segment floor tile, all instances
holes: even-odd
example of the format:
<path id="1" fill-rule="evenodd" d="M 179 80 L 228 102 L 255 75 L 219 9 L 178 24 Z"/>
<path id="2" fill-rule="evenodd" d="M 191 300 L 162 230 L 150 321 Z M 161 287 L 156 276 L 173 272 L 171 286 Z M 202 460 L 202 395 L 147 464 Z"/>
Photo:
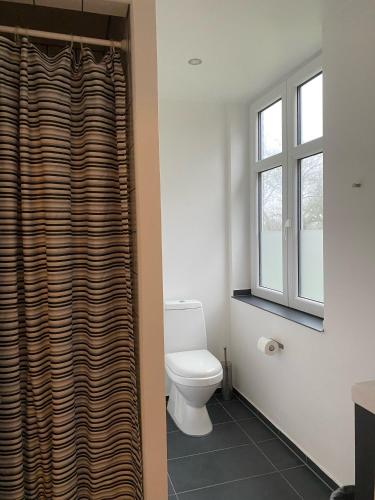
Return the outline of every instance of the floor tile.
<path id="1" fill-rule="evenodd" d="M 257 408 L 251 403 L 241 396 L 236 394 L 234 394 L 234 397 L 243 403 L 256 415 L 261 415 L 261 414 Z"/>
<path id="2" fill-rule="evenodd" d="M 206 406 L 208 406 L 214 404 L 218 404 L 218 398 L 217 393 L 214 393 L 210 399 L 206 404 Z"/>
<path id="3" fill-rule="evenodd" d="M 226 500 L 230 499 L 235 500 L 298 500 L 298 496 L 281 476 L 277 473 L 265 476 L 247 479 L 243 480 L 185 493 L 179 495 L 179 500 Z"/>
<path id="4" fill-rule="evenodd" d="M 174 491 L 170 480 L 168 476 L 168 496 L 174 495 Z"/>
<path id="5" fill-rule="evenodd" d="M 173 420 L 169 414 L 168 411 L 166 416 L 167 420 L 167 431 L 168 433 L 174 431 L 178 430 L 178 429 Z"/>
<path id="6" fill-rule="evenodd" d="M 284 435 L 280 433 L 279 435 L 279 439 L 295 453 L 303 462 L 306 460 L 306 456 L 299 447 L 294 444 L 291 440 Z"/>
<path id="7" fill-rule="evenodd" d="M 310 458 L 305 456 L 305 461 L 308 468 L 315 472 L 318 477 L 321 477 L 323 482 L 325 482 L 331 490 L 335 490 L 339 488 L 339 485 L 323 472 Z"/>
<path id="8" fill-rule="evenodd" d="M 229 413 L 233 418 L 235 420 L 249 419 L 255 416 L 243 403 L 236 399 L 234 399 L 230 401 L 220 401 L 223 406 Z"/>
<path id="9" fill-rule="evenodd" d="M 213 424 L 228 422 L 233 420 L 232 418 L 224 409 L 220 404 L 212 404 L 208 406 L 207 405 L 207 409 L 210 417 Z"/>
<path id="10" fill-rule="evenodd" d="M 223 482 L 268 473 L 275 470 L 272 466 L 255 446 L 254 444 L 249 444 L 240 447 L 208 453 L 201 454 L 169 461 L 168 466 L 169 472 L 174 486 L 177 493 L 193 489 L 217 484 Z"/>
<path id="11" fill-rule="evenodd" d="M 302 461 L 285 445 L 278 439 L 273 440 L 257 444 L 276 467 L 280 470 L 295 466 L 302 465 Z"/>
<path id="12" fill-rule="evenodd" d="M 266 425 L 256 418 L 254 418 L 247 420 L 241 420 L 239 423 L 240 427 L 249 435 L 251 439 L 258 443 L 270 439 L 275 439 L 275 435 Z"/>
<path id="13" fill-rule="evenodd" d="M 232 422 L 214 425 L 212 432 L 206 436 L 198 437 L 187 436 L 181 432 L 172 432 L 167 435 L 168 445 L 168 459 L 176 458 L 194 454 L 216 450 L 241 445 L 249 442 L 249 439 L 236 423 Z"/>
<path id="14" fill-rule="evenodd" d="M 215 394 L 216 398 L 218 402 L 223 403 L 223 401 L 224 401 L 222 392 L 219 392 Z M 231 401 L 234 400 L 238 400 L 237 396 L 234 393 L 231 400 Z"/>
<path id="15" fill-rule="evenodd" d="M 328 500 L 332 490 L 315 475 L 292 450 L 259 418 L 245 404 L 235 397 L 230 401 L 224 401 L 220 393 L 215 393 L 207 404 L 207 408 L 214 427 L 212 433 L 203 437 L 193 437 L 183 434 L 174 423 L 171 417 L 167 413 L 168 447 L 168 500 L 233 500 L 296 500 L 300 498 L 307 500 Z M 305 456 L 298 450 L 304 460 Z"/>
<path id="16" fill-rule="evenodd" d="M 283 472 L 283 474 L 296 490 L 302 496 L 304 500 L 327 500 L 332 492 L 311 470 L 304 466 L 295 469 L 291 469 Z"/>

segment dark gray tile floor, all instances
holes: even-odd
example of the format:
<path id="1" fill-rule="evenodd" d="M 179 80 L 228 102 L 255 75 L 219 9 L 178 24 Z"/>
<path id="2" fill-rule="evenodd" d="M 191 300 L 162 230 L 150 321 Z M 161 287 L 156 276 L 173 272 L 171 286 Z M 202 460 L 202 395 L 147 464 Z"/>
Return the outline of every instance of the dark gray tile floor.
<path id="1" fill-rule="evenodd" d="M 313 500 L 329 500 L 331 489 L 312 470 L 307 467 L 305 462 L 290 448 L 240 400 L 236 398 L 228 402 L 223 401 L 219 395 L 214 395 L 207 405 L 214 427 L 212 433 L 203 437 L 190 437 L 179 431 L 169 415 L 167 415 L 168 447 L 168 500 L 294 500 L 298 499 Z"/>

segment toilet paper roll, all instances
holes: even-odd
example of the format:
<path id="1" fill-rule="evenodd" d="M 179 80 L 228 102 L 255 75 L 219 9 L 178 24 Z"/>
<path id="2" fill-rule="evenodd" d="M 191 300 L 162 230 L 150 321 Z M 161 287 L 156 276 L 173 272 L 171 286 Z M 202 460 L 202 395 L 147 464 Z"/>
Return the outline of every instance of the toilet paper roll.
<path id="1" fill-rule="evenodd" d="M 258 341 L 257 347 L 259 351 L 267 355 L 273 355 L 279 350 L 279 346 L 277 342 L 275 340 L 268 338 L 264 337 L 260 337 Z"/>

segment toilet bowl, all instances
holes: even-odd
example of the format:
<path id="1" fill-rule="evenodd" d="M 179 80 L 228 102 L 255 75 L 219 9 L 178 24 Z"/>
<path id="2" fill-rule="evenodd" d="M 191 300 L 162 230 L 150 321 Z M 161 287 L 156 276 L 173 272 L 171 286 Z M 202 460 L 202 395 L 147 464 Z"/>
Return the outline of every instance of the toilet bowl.
<path id="1" fill-rule="evenodd" d="M 223 375 L 221 363 L 207 349 L 207 341 L 205 323 L 202 304 L 196 300 L 175 300 L 165 302 L 164 326 L 165 348 L 165 368 L 166 372 L 169 398 L 167 409 L 170 415 L 179 429 L 186 434 L 193 436 L 202 436 L 212 431 L 212 423 L 206 408 L 206 403 L 220 385 Z"/>
<path id="2" fill-rule="evenodd" d="M 166 371 L 171 383 L 171 387 L 167 409 L 169 413 L 179 429 L 186 434 L 194 436 L 200 436 L 208 434 L 212 431 L 212 423 L 207 411 L 206 404 L 216 390 L 220 385 L 223 375 L 222 367 L 219 361 L 207 350 L 193 350 L 167 354 L 165 358 Z"/>

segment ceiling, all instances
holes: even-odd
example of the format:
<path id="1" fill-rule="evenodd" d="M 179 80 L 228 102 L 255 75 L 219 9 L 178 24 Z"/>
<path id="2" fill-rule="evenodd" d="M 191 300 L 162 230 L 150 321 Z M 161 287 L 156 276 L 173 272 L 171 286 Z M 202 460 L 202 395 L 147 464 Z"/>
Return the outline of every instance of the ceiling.
<path id="1" fill-rule="evenodd" d="M 232 101 L 251 100 L 321 50 L 322 11 L 325 0 L 157 0 L 157 29 L 158 51 L 159 93 L 161 99 L 206 101 L 211 100 Z M 186 62 L 192 58 L 201 58 L 204 63 L 198 66 L 191 66 Z"/>

